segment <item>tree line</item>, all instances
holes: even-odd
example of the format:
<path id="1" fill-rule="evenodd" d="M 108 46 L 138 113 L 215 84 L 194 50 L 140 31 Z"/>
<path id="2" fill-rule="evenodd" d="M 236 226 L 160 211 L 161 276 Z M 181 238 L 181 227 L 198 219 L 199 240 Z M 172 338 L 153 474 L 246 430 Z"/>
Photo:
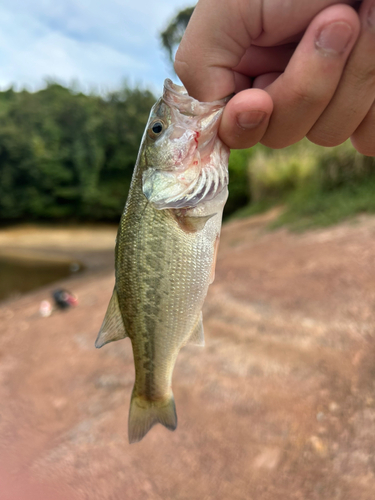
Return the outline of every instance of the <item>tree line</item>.
<path id="1" fill-rule="evenodd" d="M 117 221 L 124 205 L 145 124 L 155 99 L 150 91 L 126 87 L 105 96 L 83 94 L 55 83 L 49 83 L 45 89 L 32 93 L 25 90 L 17 92 L 12 89 L 0 92 L 0 220 L 4 223 L 29 220 L 92 220 Z"/>
<path id="2" fill-rule="evenodd" d="M 98 221 L 117 222 L 123 210 L 141 140 L 150 110 L 156 99 L 150 91 L 126 87 L 105 96 L 84 94 L 51 82 L 45 89 L 32 93 L 25 90 L 17 92 L 12 89 L 0 92 L 0 223 L 7 224 L 22 221 L 58 221 L 65 222 Z M 231 192 L 226 208 L 227 215 L 248 202 L 248 189 L 245 158 L 235 156 L 235 161 L 230 163 L 231 181 Z"/>

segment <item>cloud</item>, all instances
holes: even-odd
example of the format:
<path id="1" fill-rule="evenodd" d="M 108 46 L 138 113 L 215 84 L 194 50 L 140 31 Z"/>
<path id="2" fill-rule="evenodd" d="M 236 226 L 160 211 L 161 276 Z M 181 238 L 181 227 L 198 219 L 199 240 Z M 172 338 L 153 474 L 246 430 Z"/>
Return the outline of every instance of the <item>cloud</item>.
<path id="1" fill-rule="evenodd" d="M 158 34 L 178 10 L 192 3 L 187 0 L 101 0 L 62 0 L 58 2 L 49 0 L 13 0 L 0 7 L 0 84 L 3 88 L 13 84 L 35 88 L 41 87 L 46 77 L 55 78 L 66 83 L 77 79 L 84 87 L 115 88 L 125 79 L 132 83 L 141 83 L 160 90 L 164 78 L 172 75 L 167 70 L 166 59 L 160 48 Z"/>

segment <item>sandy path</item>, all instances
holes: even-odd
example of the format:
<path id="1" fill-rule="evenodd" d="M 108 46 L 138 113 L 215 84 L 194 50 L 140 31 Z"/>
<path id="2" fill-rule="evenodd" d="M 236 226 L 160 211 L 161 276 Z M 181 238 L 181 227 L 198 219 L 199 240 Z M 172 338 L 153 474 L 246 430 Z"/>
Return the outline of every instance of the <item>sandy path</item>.
<path id="1" fill-rule="evenodd" d="M 223 230 L 215 282 L 211 287 L 204 311 L 206 348 L 187 347 L 180 352 L 173 380 L 179 423 L 176 433 L 157 425 L 139 445 L 127 445 L 127 415 L 134 374 L 130 344 L 128 339 L 95 351 L 93 344 L 109 299 L 113 283 L 112 273 L 103 272 L 74 278 L 68 285 L 81 298 L 79 307 L 66 313 L 57 313 L 43 320 L 36 311 L 47 290 L 42 290 L 0 306 L 0 500 L 48 499 L 53 498 L 99 500 L 149 499 L 178 500 L 233 500 L 318 499 L 373 500 L 375 488 L 375 350 L 374 331 L 375 309 L 375 218 L 362 218 L 358 223 L 294 236 L 283 230 L 270 233 L 264 230 L 264 217 L 229 223 Z"/>

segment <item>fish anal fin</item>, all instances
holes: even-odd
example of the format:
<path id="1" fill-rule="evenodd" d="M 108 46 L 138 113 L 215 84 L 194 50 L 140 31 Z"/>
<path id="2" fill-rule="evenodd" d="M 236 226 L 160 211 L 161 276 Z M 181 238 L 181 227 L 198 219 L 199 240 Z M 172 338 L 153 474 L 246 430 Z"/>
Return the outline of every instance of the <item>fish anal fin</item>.
<path id="1" fill-rule="evenodd" d="M 107 311 L 95 343 L 95 348 L 100 348 L 105 345 L 113 341 L 121 340 L 127 336 L 123 322 L 122 316 L 119 307 L 118 297 L 117 292 L 115 287 L 108 306 Z"/>
<path id="2" fill-rule="evenodd" d="M 172 391 L 164 399 L 156 401 L 151 401 L 136 395 L 134 388 L 133 390 L 130 407 L 128 425 L 128 435 L 130 444 L 140 441 L 156 423 L 160 423 L 168 429 L 172 431 L 176 429 L 177 425 L 177 417 L 174 399 Z"/>
<path id="3" fill-rule="evenodd" d="M 204 336 L 203 321 L 203 317 L 201 312 L 199 319 L 190 336 L 186 344 L 196 345 L 200 346 L 204 346 L 205 344 Z"/>
<path id="4" fill-rule="evenodd" d="M 199 231 L 203 229 L 208 220 L 212 218 L 215 214 L 211 214 L 207 216 L 190 216 L 185 214 L 186 210 L 171 210 L 172 215 L 178 224 L 180 228 L 186 232 L 190 233 Z"/>

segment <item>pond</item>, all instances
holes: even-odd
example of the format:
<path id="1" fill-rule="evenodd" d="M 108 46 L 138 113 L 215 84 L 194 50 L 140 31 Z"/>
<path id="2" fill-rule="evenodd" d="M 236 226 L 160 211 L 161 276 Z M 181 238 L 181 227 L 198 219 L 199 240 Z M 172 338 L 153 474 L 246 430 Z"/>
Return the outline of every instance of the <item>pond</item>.
<path id="1" fill-rule="evenodd" d="M 38 259 L 26 259 L 6 257 L 0 256 L 0 300 L 4 300 L 13 296 L 21 294 L 65 278 L 82 270 L 82 265 L 77 262 L 71 262 L 67 260 L 55 261 L 49 259 L 45 261 Z"/>

